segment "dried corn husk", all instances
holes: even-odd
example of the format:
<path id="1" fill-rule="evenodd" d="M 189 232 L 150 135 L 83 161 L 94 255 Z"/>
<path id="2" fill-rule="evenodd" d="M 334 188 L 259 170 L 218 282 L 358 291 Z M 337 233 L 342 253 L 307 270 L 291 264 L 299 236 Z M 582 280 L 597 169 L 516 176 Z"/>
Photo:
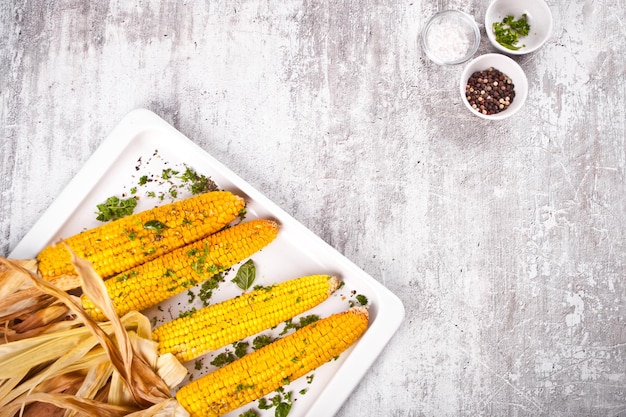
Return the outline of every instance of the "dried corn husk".
<path id="1" fill-rule="evenodd" d="M 187 371 L 173 356 L 158 356 L 156 346 L 151 337 L 151 328 L 148 318 L 137 312 L 131 312 L 121 318 L 117 316 L 100 278 L 87 261 L 73 257 L 74 266 L 78 272 L 83 290 L 109 318 L 108 322 L 95 323 L 83 310 L 77 297 L 67 293 L 52 282 L 45 281 L 38 276 L 32 263 L 18 262 L 0 258 L 0 293 L 19 301 L 19 307 L 0 303 L 0 323 L 3 327 L 0 334 L 4 340 L 0 346 L 0 417 L 47 415 L 71 416 L 86 415 L 111 416 L 183 416 L 188 414 L 171 396 L 171 388 L 181 382 Z"/>
<path id="2" fill-rule="evenodd" d="M 42 334 L 70 328 L 82 324 L 71 314 L 71 310 L 64 304 L 35 286 L 26 271 L 33 273 L 36 271 L 36 260 L 21 260 L 17 261 L 11 261 L 14 266 L 20 266 L 21 270 L 4 263 L 0 263 L 0 344 L 32 337 Z M 77 276 L 63 276 L 52 281 L 51 283 L 63 291 L 78 286 L 81 278 Z"/>

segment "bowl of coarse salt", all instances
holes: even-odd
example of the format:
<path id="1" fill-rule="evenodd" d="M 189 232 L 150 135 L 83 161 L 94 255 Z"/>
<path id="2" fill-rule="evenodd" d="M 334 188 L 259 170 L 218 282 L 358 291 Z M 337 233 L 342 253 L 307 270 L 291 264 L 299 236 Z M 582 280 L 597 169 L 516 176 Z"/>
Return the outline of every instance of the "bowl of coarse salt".
<path id="1" fill-rule="evenodd" d="M 434 62 L 441 65 L 453 65 L 465 62 L 471 58 L 477 51 L 480 43 L 480 32 L 478 26 L 475 21 L 470 15 L 458 10 L 445 10 L 437 13 L 428 20 L 421 33 L 421 44 L 427 56 Z"/>

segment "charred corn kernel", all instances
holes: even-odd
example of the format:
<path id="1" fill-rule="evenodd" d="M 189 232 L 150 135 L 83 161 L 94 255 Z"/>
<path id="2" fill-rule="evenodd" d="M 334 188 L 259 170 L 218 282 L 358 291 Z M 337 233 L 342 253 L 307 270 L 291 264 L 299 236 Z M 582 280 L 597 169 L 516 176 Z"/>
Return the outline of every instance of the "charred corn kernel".
<path id="1" fill-rule="evenodd" d="M 98 274 L 105 278 L 129 269 L 160 256 L 177 248 L 195 241 L 223 228 L 241 214 L 245 207 L 244 199 L 227 191 L 215 191 L 202 194 L 131 215 L 69 237 L 65 241 L 78 256 L 90 261 Z M 67 274 L 75 274 L 69 251 L 62 243 L 45 247 L 37 257 L 39 270 L 44 278 L 48 279 Z"/>
<path id="2" fill-rule="evenodd" d="M 253 291 L 217 304 L 210 305 L 195 312 L 191 315 L 175 319 L 156 328 L 153 333 L 153 339 L 158 342 L 160 354 L 173 353 L 180 361 L 190 361 L 208 352 L 230 344 L 274 326 L 312 308 L 328 298 L 338 288 L 339 280 L 328 275 L 312 275 L 286 281 L 279 284 Z"/>
<path id="3" fill-rule="evenodd" d="M 322 319 L 304 327 L 291 334 L 241 358 L 232 363 L 186 385 L 179 390 L 176 396 L 179 403 L 194 417 L 215 417 L 220 416 L 272 392 L 286 383 L 301 377 L 337 356 L 353 344 L 364 332 L 368 325 L 368 317 L 367 308 L 358 307 Z"/>
<path id="4" fill-rule="evenodd" d="M 191 244 L 175 250 L 139 266 L 105 280 L 104 284 L 117 312 L 121 316 L 132 310 L 140 311 L 155 305 L 201 282 L 247 258 L 270 243 L 277 235 L 279 227 L 273 220 L 257 219 L 230 227 Z M 81 299 L 84 308 L 95 320 L 105 320 L 104 316 L 84 294 Z"/>

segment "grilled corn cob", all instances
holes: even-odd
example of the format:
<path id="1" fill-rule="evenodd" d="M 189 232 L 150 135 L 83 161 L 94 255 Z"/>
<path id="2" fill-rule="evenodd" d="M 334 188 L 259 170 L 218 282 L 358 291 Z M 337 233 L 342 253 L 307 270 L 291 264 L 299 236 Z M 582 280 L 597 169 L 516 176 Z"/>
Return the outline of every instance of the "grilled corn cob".
<path id="1" fill-rule="evenodd" d="M 366 308 L 358 307 L 331 316 L 308 325 L 291 334 L 239 359 L 232 363 L 186 385 L 179 390 L 176 397 L 180 404 L 194 417 L 215 417 L 220 416 L 272 392 L 283 385 L 304 375 L 340 354 L 355 342 L 367 328 L 368 316 Z"/>
<path id="2" fill-rule="evenodd" d="M 174 249 L 195 241 L 221 229 L 241 214 L 246 205 L 242 198 L 227 191 L 215 191 L 202 194 L 131 215 L 80 233 L 64 240 L 78 256 L 90 261 L 98 274 L 105 278 L 129 269 L 160 256 Z M 37 257 L 41 274 L 46 280 L 66 274 L 76 275 L 69 252 L 64 245 L 58 244 L 45 247 Z"/>
<path id="3" fill-rule="evenodd" d="M 290 280 L 276 285 L 250 292 L 238 297 L 202 308 L 191 315 L 179 318 L 164 324 L 153 331 L 153 339 L 159 343 L 160 354 L 173 353 L 180 361 L 189 361 L 209 352 L 275 326 L 313 307 L 328 298 L 338 286 L 339 280 L 328 275 L 312 275 Z"/>
<path id="4" fill-rule="evenodd" d="M 139 311 L 155 305 L 219 273 L 250 256 L 270 243 L 278 233 L 278 224 L 272 220 L 258 219 L 236 225 L 211 235 L 206 238 L 168 253 L 158 258 L 110 278 L 104 282 L 108 293 L 118 314 L 121 316 L 132 310 Z M 101 312 L 84 294 L 81 298 L 84 309 L 96 320 L 106 319 Z"/>

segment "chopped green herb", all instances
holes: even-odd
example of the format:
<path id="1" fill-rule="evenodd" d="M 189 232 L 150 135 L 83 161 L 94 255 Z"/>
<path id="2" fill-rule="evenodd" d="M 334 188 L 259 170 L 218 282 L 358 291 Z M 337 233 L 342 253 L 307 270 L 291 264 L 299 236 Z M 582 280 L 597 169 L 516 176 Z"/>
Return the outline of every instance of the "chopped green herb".
<path id="1" fill-rule="evenodd" d="M 143 185 L 145 185 L 148 181 L 152 181 L 150 180 L 149 180 L 147 175 L 144 175 L 140 177 L 138 183 L 140 186 Z"/>
<path id="2" fill-rule="evenodd" d="M 238 270 L 235 278 L 230 281 L 236 283 L 238 287 L 245 291 L 250 288 L 255 279 L 256 273 L 256 268 L 251 258 L 243 264 L 242 264 Z"/>
<path id="3" fill-rule="evenodd" d="M 133 194 L 136 194 L 137 190 L 137 187 L 131 187 L 130 191 L 132 195 Z"/>
<path id="4" fill-rule="evenodd" d="M 291 329 L 296 330 L 319 320 L 321 318 L 317 315 L 309 315 L 299 318 L 299 323 L 294 323 L 292 319 L 287 320 L 285 323 L 285 327 L 279 335 L 284 335 Z"/>
<path id="5" fill-rule="evenodd" d="M 203 282 L 199 291 L 198 296 L 202 302 L 204 306 L 210 305 L 210 298 L 212 297 L 213 291 L 219 287 L 219 283 L 224 282 L 224 277 L 220 274 L 215 274 L 210 278 Z"/>
<path id="6" fill-rule="evenodd" d="M 196 309 L 195 307 L 190 310 L 181 312 L 179 314 L 179 318 L 188 317 L 190 317 L 194 315 L 196 311 Z"/>
<path id="7" fill-rule="evenodd" d="M 263 289 L 267 290 L 267 289 L 271 288 L 271 286 L 267 287 L 269 286 L 258 285 L 254 285 L 253 288 L 253 290 L 257 291 Z"/>
<path id="8" fill-rule="evenodd" d="M 207 259 L 209 252 L 209 248 L 206 244 L 201 252 L 195 249 L 188 252 L 188 255 L 192 257 L 197 255 L 197 258 L 191 265 L 194 270 L 198 275 L 201 275 L 208 271 L 212 275 L 216 273 L 220 269 L 215 265 L 207 265 Z"/>
<path id="9" fill-rule="evenodd" d="M 123 273 L 116 278 L 116 281 L 119 282 L 126 282 L 129 278 L 134 277 L 138 275 L 138 272 L 136 271 L 128 271 L 130 272 Z"/>
<path id="10" fill-rule="evenodd" d="M 273 342 L 275 339 L 268 335 L 261 334 L 263 335 L 256 336 L 253 340 L 253 350 L 257 350 Z"/>
<path id="11" fill-rule="evenodd" d="M 162 174 L 162 178 L 166 180 L 170 179 L 174 176 L 178 174 L 178 171 L 176 171 L 170 168 L 165 168 L 167 169 L 163 169 Z"/>
<path id="12" fill-rule="evenodd" d="M 180 286 L 187 289 L 187 288 L 195 286 L 198 282 L 193 279 L 190 279 L 186 281 L 180 283 Z"/>
<path id="13" fill-rule="evenodd" d="M 187 167 L 184 173 L 179 177 L 183 182 L 187 183 L 188 188 L 193 195 L 200 194 L 205 192 L 214 191 L 218 189 L 217 185 L 209 178 L 203 175 L 199 174 L 191 168 Z"/>
<path id="14" fill-rule="evenodd" d="M 212 366 L 218 367 L 222 367 L 226 365 L 235 361 L 236 359 L 235 355 L 231 352 L 223 352 L 219 354 L 210 362 Z"/>
<path id="15" fill-rule="evenodd" d="M 240 414 L 238 417 L 259 417 L 259 414 L 255 411 L 251 409 L 246 411 L 245 412 Z"/>
<path id="16" fill-rule="evenodd" d="M 238 358 L 240 358 L 246 355 L 249 344 L 248 342 L 240 341 L 241 342 L 237 342 L 233 345 L 235 354 Z"/>
<path id="17" fill-rule="evenodd" d="M 517 50 L 526 45 L 518 46 L 519 36 L 526 36 L 529 34 L 530 26 L 527 21 L 527 14 L 521 14 L 523 15 L 516 21 L 513 15 L 508 15 L 500 22 L 493 22 L 493 31 L 497 42 L 506 48 L 512 50 Z"/>
<path id="18" fill-rule="evenodd" d="M 198 360 L 196 360 L 194 364 L 194 369 L 196 370 L 200 370 L 202 367 L 202 360 L 200 359 Z"/>
<path id="19" fill-rule="evenodd" d="M 275 406 L 275 409 L 274 417 L 286 417 L 289 413 L 291 409 L 293 402 L 292 396 L 292 392 L 285 392 L 284 387 L 280 386 L 276 391 L 276 395 L 275 395 L 269 399 L 265 398 L 265 397 L 258 400 L 258 405 L 259 409 L 264 410 L 268 410 Z M 284 383 L 289 383 L 288 377 L 286 378 Z"/>
<path id="20" fill-rule="evenodd" d="M 125 232 L 128 238 L 132 241 L 136 238 L 136 234 L 134 230 L 130 230 L 126 229 Z"/>
<path id="21" fill-rule="evenodd" d="M 97 205 L 96 218 L 98 221 L 105 222 L 115 220 L 132 214 L 137 204 L 137 201 L 133 196 L 126 199 L 121 199 L 115 196 L 112 196 L 106 199 L 105 203 Z"/>
<path id="22" fill-rule="evenodd" d="M 310 374 L 312 375 L 308 375 L 306 378 L 307 383 L 310 384 L 312 383 L 314 378 L 314 374 Z"/>
<path id="23" fill-rule="evenodd" d="M 267 399 L 265 398 L 260 398 L 258 401 L 258 405 L 259 409 L 263 410 L 267 410 L 272 408 L 273 406 L 273 404 L 269 403 Z"/>
<path id="24" fill-rule="evenodd" d="M 368 304 L 368 300 L 367 297 L 361 294 L 359 294 L 355 296 L 360 305 L 365 306 Z"/>

